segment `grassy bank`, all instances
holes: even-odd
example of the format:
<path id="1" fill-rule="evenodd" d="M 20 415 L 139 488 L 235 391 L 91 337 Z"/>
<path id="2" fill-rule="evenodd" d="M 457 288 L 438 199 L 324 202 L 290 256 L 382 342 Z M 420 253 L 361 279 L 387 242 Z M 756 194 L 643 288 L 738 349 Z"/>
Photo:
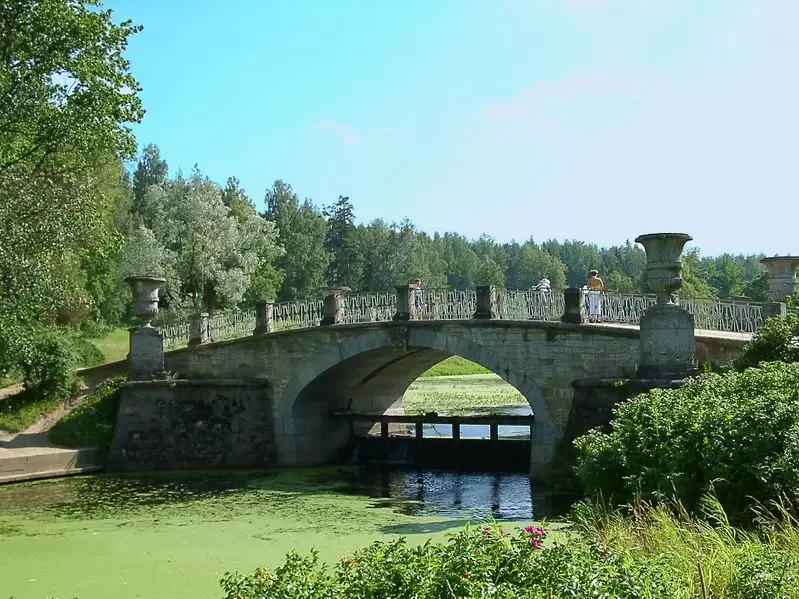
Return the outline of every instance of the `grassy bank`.
<path id="1" fill-rule="evenodd" d="M 435 365 L 421 375 L 422 378 L 442 376 L 461 376 L 479 374 L 489 374 L 492 372 L 484 367 L 459 356 L 452 356 Z"/>
<path id="2" fill-rule="evenodd" d="M 492 409 L 504 406 L 525 406 L 529 405 L 525 398 L 516 390 L 495 374 L 473 374 L 469 375 L 428 377 L 417 379 L 407 390 L 403 399 L 404 412 L 417 414 L 433 411 L 443 414 L 461 414 L 471 412 L 483 412 L 490 413 Z"/>

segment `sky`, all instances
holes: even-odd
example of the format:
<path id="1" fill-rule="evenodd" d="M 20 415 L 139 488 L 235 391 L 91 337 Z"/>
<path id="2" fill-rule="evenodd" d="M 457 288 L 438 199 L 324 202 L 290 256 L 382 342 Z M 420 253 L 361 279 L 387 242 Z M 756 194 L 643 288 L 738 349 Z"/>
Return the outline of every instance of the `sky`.
<path id="1" fill-rule="evenodd" d="M 485 234 L 499 241 L 576 239 L 610 247 L 650 232 L 688 232 L 704 256 L 731 253 L 799 254 L 799 152 L 799 2 L 793 0 L 335 0 L 105 0 L 117 20 L 131 19 L 145 28 L 131 39 L 127 53 L 147 114 L 134 128 L 140 147 L 154 142 L 174 173 L 180 168 L 188 175 L 195 162 L 203 173 L 222 184 L 235 175 L 260 209 L 266 189 L 278 178 L 320 206 L 331 204 L 341 195 L 350 196 L 359 222 L 412 220 L 423 231 L 454 231 L 473 238 Z"/>

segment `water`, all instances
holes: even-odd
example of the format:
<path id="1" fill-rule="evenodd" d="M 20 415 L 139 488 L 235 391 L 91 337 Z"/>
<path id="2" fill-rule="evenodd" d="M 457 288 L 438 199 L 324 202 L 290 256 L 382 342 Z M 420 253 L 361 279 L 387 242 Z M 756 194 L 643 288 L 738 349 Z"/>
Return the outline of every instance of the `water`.
<path id="1" fill-rule="evenodd" d="M 551 513 L 552 500 L 534 493 L 525 474 L 446 473 L 427 470 L 351 467 L 330 467 L 266 472 L 242 471 L 100 475 L 0 486 L 0 597 L 32 598 L 55 597 L 104 598 L 169 597 L 173 599 L 220 596 L 219 580 L 226 571 L 251 571 L 260 566 L 277 567 L 289 550 L 305 554 L 315 547 L 321 559 L 332 562 L 375 541 L 405 536 L 409 544 L 443 540 L 466 523 L 491 518 L 504 521 L 507 527 L 519 526 Z"/>
<path id="2" fill-rule="evenodd" d="M 374 499 L 374 507 L 386 508 L 408 516 L 442 516 L 459 519 L 523 520 L 557 515 L 562 511 L 558 497 L 542 495 L 535 501 L 530 479 L 526 474 L 512 473 L 449 472 L 413 468 L 371 465 L 359 467 L 341 467 L 277 472 L 245 471 L 121 474 L 106 474 L 0 487 L 0 515 L 54 516 L 60 519 L 84 519 L 113 518 L 125 515 L 169 512 L 171 508 L 181 509 L 194 504 L 205 504 L 209 513 L 215 512 L 213 503 L 222 506 L 234 503 L 244 505 L 270 498 L 271 491 L 313 492 L 322 490 Z M 287 474 L 292 475 L 289 483 L 284 479 Z"/>
<path id="3" fill-rule="evenodd" d="M 489 407 L 482 410 L 475 409 L 466 414 L 458 414 L 463 416 L 497 415 L 528 416 L 532 415 L 532 411 L 529 405 L 516 405 L 510 406 Z M 460 435 L 462 439 L 490 439 L 490 425 L 466 424 L 460 424 Z M 425 438 L 452 438 L 452 424 L 438 424 L 424 423 L 423 428 L 423 434 Z M 499 438 L 530 438 L 530 427 L 525 425 L 499 425 L 498 430 Z M 407 424 L 404 431 L 404 435 L 415 436 L 415 425 Z M 372 435 L 379 435 L 379 427 L 375 427 Z M 441 416 L 447 415 L 441 412 Z"/>

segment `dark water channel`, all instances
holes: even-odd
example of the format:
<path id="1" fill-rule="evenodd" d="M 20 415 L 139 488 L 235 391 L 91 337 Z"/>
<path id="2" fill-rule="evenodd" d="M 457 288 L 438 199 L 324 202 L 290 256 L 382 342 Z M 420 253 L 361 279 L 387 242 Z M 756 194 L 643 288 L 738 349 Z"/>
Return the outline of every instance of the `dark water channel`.
<path id="1" fill-rule="evenodd" d="M 79 519 L 114 518 L 120 514 L 157 512 L 174 507 L 201 503 L 209 506 L 216 502 L 230 506 L 247 505 L 265 498 L 268 492 L 287 489 L 301 493 L 331 492 L 343 495 L 358 495 L 375 499 L 374 506 L 413 516 L 437 515 L 445 517 L 471 519 L 489 517 L 499 520 L 522 520 L 556 516 L 565 510 L 572 498 L 535 493 L 528 475 L 517 473 L 449 472 L 377 465 L 269 472 L 238 471 L 124 474 L 103 474 L 85 477 L 69 478 L 0 488 L 0 515 L 52 515 L 62 519 Z"/>

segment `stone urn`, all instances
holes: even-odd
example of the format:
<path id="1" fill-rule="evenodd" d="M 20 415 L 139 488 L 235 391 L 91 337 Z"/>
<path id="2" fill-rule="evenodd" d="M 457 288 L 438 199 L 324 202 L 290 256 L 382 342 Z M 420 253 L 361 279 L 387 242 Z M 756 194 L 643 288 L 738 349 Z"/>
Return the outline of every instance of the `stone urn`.
<path id="1" fill-rule="evenodd" d="M 158 311 L 159 290 L 167 280 L 161 277 L 145 276 L 131 276 L 124 279 L 130 286 L 133 294 L 135 314 L 140 321 L 142 326 L 147 327 L 151 326 L 152 319 L 157 315 Z"/>
<path id="2" fill-rule="evenodd" d="M 775 256 L 764 258 L 760 261 L 766 268 L 768 272 L 769 297 L 772 301 L 781 302 L 785 302 L 787 297 L 791 296 L 797 291 L 797 282 L 796 271 L 799 264 L 799 256 Z"/>
<path id="3" fill-rule="evenodd" d="M 681 256 L 685 244 L 693 238 L 689 235 L 684 233 L 655 233 L 641 235 L 634 240 L 643 246 L 647 256 L 646 271 L 646 278 L 649 289 L 657 295 L 657 304 L 676 304 L 676 293 L 682 287 L 683 281 L 681 276 L 682 266 Z"/>

